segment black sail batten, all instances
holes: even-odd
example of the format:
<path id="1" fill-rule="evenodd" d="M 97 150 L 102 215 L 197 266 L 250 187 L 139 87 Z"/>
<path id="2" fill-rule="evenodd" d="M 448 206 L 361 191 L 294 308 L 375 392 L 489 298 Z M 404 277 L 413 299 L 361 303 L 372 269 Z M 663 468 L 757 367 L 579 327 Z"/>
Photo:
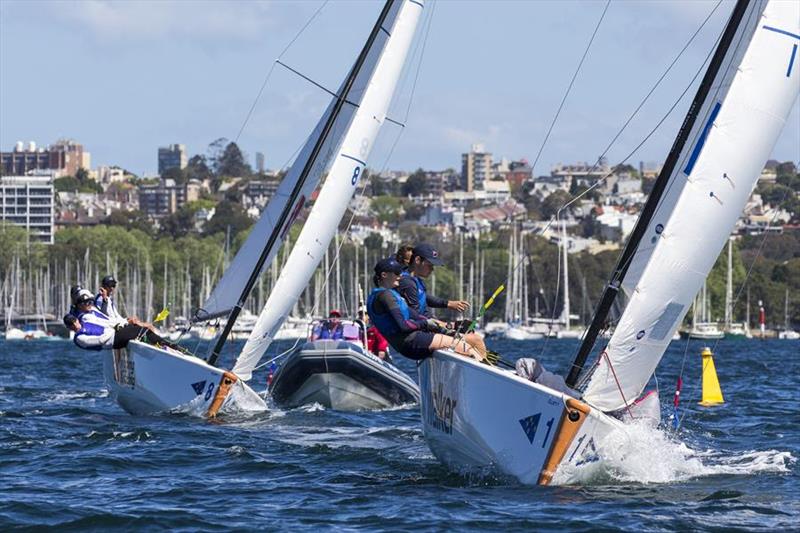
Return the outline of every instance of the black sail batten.
<path id="1" fill-rule="evenodd" d="M 391 10 L 392 6 L 396 0 L 387 0 L 366 42 L 347 77 L 340 93 L 336 98 L 334 106 L 309 156 L 285 206 L 267 241 L 249 278 L 236 304 L 230 312 L 225 326 L 219 337 L 207 362 L 211 365 L 215 365 L 221 351 L 246 300 L 253 288 L 264 265 L 272 249 L 282 232 L 294 209 L 307 177 L 312 169 L 337 118 L 357 77 L 382 26 Z"/>
<path id="2" fill-rule="evenodd" d="M 604 328 L 609 313 L 619 291 L 629 266 L 666 190 L 672 175 L 698 116 L 711 90 L 715 80 L 741 24 L 748 6 L 749 0 L 738 0 L 703 79 L 694 98 L 680 130 L 629 239 L 618 260 L 609 282 L 605 288 L 590 325 L 586 332 L 566 379 L 567 386 L 575 386 L 600 332 Z"/>

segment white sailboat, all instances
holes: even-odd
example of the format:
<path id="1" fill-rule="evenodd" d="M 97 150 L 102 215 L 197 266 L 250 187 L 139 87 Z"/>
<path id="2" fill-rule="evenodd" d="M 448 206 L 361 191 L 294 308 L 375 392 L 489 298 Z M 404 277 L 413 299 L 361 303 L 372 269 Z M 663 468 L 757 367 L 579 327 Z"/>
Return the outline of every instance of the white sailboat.
<path id="1" fill-rule="evenodd" d="M 789 315 L 788 300 L 789 302 L 789 291 L 787 287 L 785 294 L 784 325 L 784 329 L 778 333 L 778 339 L 785 340 L 796 340 L 800 339 L 800 332 L 792 330 L 790 326 Z"/>
<path id="2" fill-rule="evenodd" d="M 365 78 L 359 88 L 362 100 L 348 129 L 344 132 L 341 146 L 335 155 L 328 176 L 288 257 L 248 340 L 233 367 L 233 372 L 245 380 L 250 379 L 253 370 L 286 321 L 327 252 L 355 190 L 379 131 L 384 122 L 424 5 L 416 0 L 387 2 L 379 22 L 382 51 L 372 78 Z M 281 391 L 280 397 L 312 399 L 328 398 L 327 405 L 344 409 L 364 409 L 409 402 L 409 398 L 418 399 L 418 390 L 413 381 L 391 364 L 371 356 L 358 341 L 341 340 L 337 342 L 313 341 L 298 348 L 285 362 L 275 377 L 271 390 Z M 413 389 L 410 393 L 394 394 L 384 386 L 389 382 L 398 384 L 398 389 Z M 404 377 L 398 381 L 381 379 L 383 375 Z M 339 262 L 337 257 L 336 287 L 340 286 Z M 335 402 L 329 400 L 346 396 L 347 401 Z M 338 307 L 338 295 L 333 301 Z"/>
<path id="3" fill-rule="evenodd" d="M 168 410 L 194 401 L 210 416 L 214 416 L 234 388 L 247 398 L 240 404 L 264 408 L 264 401 L 244 382 L 251 378 L 252 371 L 266 346 L 264 339 L 264 312 L 259 319 L 233 371 L 227 371 L 216 367 L 220 354 L 263 269 L 272 262 L 295 219 L 318 184 L 329 163 L 333 160 L 326 184 L 317 200 L 317 205 L 326 205 L 326 209 L 343 211 L 355 188 L 378 129 L 382 123 L 423 4 L 417 0 L 397 1 L 390 0 L 384 6 L 353 66 L 254 227 L 207 300 L 194 316 L 195 323 L 226 317 L 225 324 L 207 361 L 132 341 L 127 350 L 116 350 L 106 358 L 105 373 L 112 394 L 127 411 L 137 414 Z M 283 285 L 274 287 L 267 306 L 281 304 L 281 311 L 268 328 L 274 334 L 293 306 L 302 289 L 291 292 L 291 299 L 278 296 L 291 286 L 308 283 L 287 277 Z M 322 249 L 327 249 L 328 243 L 322 236 L 334 231 L 340 217 L 324 220 L 322 225 L 312 222 L 312 212 L 306 227 L 315 228 L 306 232 L 320 241 Z M 343 179 L 347 197 L 341 205 L 336 200 L 322 201 L 336 195 L 335 186 L 342 186 Z M 299 273 L 310 266 L 287 263 L 286 270 Z M 293 252 L 303 245 L 298 241 Z"/>
<path id="4" fill-rule="evenodd" d="M 745 205 L 800 90 L 800 66 L 793 63 L 800 35 L 800 2 L 737 1 L 688 114 L 598 306 L 566 381 L 569 386 L 583 388 L 580 399 L 447 351 L 438 351 L 419 366 L 424 436 L 436 457 L 457 471 L 492 468 L 528 484 L 547 484 L 560 472 L 559 482 L 568 482 L 583 464 L 603 458 L 606 437 L 614 431 L 625 431 L 625 422 L 613 415 L 621 410 L 632 411 L 662 356 Z M 628 304 L 596 364 L 587 368 L 586 363 L 620 288 L 629 295 Z M 702 213 L 703 225 L 698 228 L 697 215 Z"/>

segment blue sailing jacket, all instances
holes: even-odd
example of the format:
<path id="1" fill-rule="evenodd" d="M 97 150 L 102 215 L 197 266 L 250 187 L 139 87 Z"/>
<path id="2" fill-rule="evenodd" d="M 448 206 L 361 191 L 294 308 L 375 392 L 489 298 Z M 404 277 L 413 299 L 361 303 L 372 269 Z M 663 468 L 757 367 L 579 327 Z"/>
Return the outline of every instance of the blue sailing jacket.
<path id="1" fill-rule="evenodd" d="M 390 313 L 377 313 L 375 309 L 375 300 L 382 291 L 389 290 L 396 301 L 398 305 L 404 320 L 410 320 L 410 310 L 405 300 L 397 291 L 379 287 L 372 290 L 367 301 L 367 311 L 371 320 L 383 336 L 396 335 L 402 333 Z"/>

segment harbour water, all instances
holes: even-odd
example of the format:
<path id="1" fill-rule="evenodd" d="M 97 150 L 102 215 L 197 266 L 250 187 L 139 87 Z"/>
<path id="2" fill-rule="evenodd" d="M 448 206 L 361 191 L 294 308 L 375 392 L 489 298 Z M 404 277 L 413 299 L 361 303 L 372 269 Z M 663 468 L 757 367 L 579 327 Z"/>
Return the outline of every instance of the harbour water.
<path id="1" fill-rule="evenodd" d="M 727 404 L 711 408 L 698 407 L 701 342 L 689 343 L 682 404 L 688 412 L 678 433 L 639 428 L 620 438 L 618 447 L 603 458 L 596 471 L 578 484 L 531 488 L 500 477 L 452 474 L 437 462 L 424 442 L 417 408 L 349 414 L 311 407 L 205 420 L 186 414 L 135 418 L 123 412 L 104 390 L 99 357 L 65 342 L 0 342 L 0 519 L 0 530 L 54 526 L 70 529 L 205 530 L 251 529 L 480 530 L 671 530 L 794 529 L 800 521 L 800 411 L 797 406 L 800 344 L 795 341 L 720 341 L 714 357 Z M 524 355 L 539 356 L 551 370 L 564 371 L 576 341 L 499 342 L 489 343 L 511 360 Z M 671 413 L 672 395 L 687 343 L 674 341 L 658 372 L 664 414 Z M 401 359 L 399 366 L 417 378 L 413 363 Z M 255 375 L 256 390 L 265 389 L 266 375 Z M 242 344 L 233 342 L 227 349 L 237 351 Z"/>

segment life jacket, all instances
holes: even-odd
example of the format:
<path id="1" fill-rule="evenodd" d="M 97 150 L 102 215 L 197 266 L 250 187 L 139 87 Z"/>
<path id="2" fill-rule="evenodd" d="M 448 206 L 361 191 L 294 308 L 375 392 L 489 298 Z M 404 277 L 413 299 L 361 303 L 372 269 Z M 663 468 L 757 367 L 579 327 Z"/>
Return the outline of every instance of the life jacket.
<path id="1" fill-rule="evenodd" d="M 109 327 L 113 328 L 118 324 L 107 315 L 95 308 L 89 311 L 78 314 L 77 317 L 82 324 L 89 323 L 97 325 L 101 327 Z"/>
<path id="2" fill-rule="evenodd" d="M 110 296 L 104 298 L 102 294 L 98 293 L 95 297 L 94 304 L 95 308 L 104 314 L 110 319 L 122 318 L 116 308 L 113 298 Z"/>
<path id="3" fill-rule="evenodd" d="M 100 336 L 104 334 L 105 330 L 104 326 L 89 322 L 81 322 L 81 329 L 74 334 L 73 341 L 79 348 L 84 349 L 99 351 L 103 350 L 103 346 L 97 346 L 87 347 L 81 346 L 78 342 L 80 336 Z M 84 316 L 88 314 L 84 312 Z"/>
<path id="4" fill-rule="evenodd" d="M 396 290 L 379 287 L 372 290 L 367 301 L 367 310 L 371 320 L 380 333 L 386 336 L 394 335 L 400 333 L 401 331 L 390 313 L 377 313 L 375 309 L 375 302 L 380 293 L 388 289 L 397 302 L 404 320 L 410 320 L 410 313 L 408 305 L 403 297 Z"/>
<path id="5" fill-rule="evenodd" d="M 417 311 L 421 314 L 427 316 L 427 293 L 426 288 L 424 282 L 420 278 L 416 276 L 412 276 L 417 288 L 417 293 L 418 305 L 419 307 Z"/>

